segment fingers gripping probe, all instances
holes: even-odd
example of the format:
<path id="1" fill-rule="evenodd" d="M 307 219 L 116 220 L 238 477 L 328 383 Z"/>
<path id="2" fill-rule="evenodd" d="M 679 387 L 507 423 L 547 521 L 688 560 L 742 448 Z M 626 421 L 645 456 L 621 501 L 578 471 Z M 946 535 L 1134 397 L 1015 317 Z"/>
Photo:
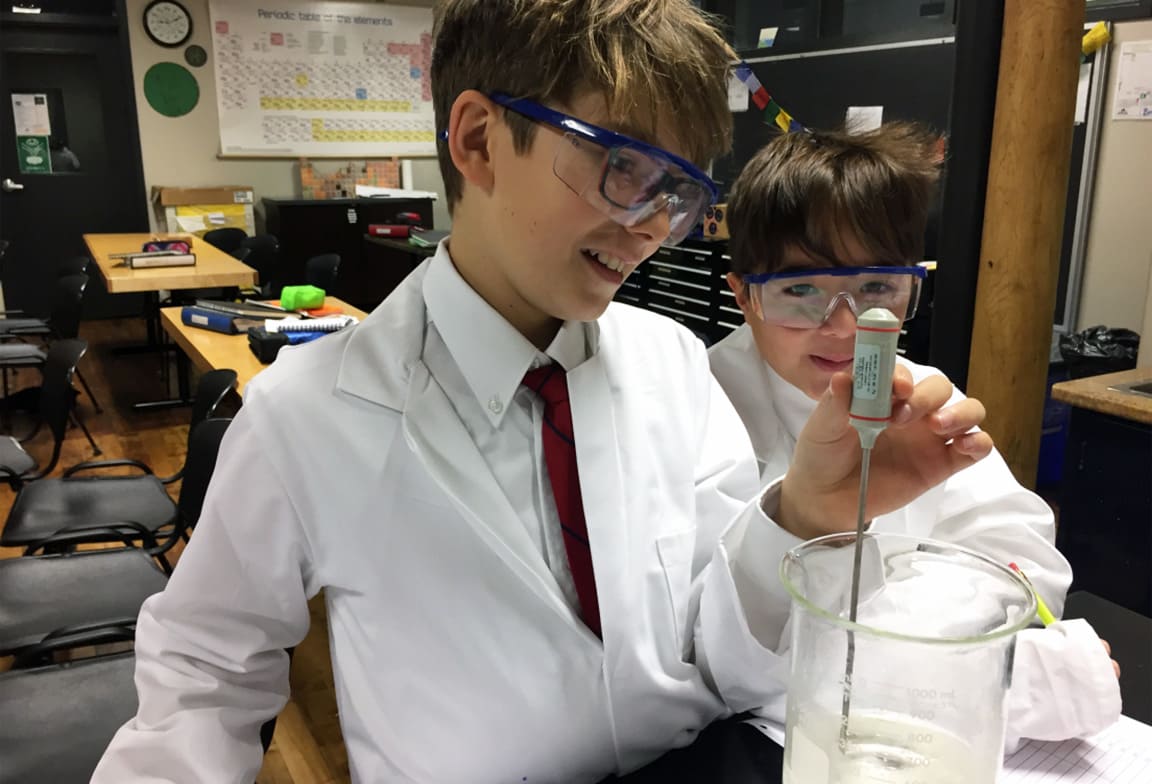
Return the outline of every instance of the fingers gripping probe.
<path id="1" fill-rule="evenodd" d="M 849 620 L 855 624 L 857 617 L 864 527 L 871 452 L 878 436 L 886 428 L 891 417 L 891 393 L 901 322 L 890 310 L 874 307 L 858 316 L 853 367 L 853 391 L 849 415 L 851 425 L 858 431 L 862 449 L 860 483 L 849 614 Z M 848 728 L 855 649 L 854 631 L 848 630 L 847 651 L 839 745 L 842 752 L 847 750 Z"/>

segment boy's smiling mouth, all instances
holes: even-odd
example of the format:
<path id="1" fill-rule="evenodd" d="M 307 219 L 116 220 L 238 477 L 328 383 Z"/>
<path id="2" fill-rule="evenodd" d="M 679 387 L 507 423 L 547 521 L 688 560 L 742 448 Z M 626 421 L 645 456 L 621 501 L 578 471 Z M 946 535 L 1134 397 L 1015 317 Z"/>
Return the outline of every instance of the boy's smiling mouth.
<path id="1" fill-rule="evenodd" d="M 611 270 L 624 275 L 628 269 L 629 265 L 621 259 L 606 252 L 600 251 L 594 249 L 584 248 L 582 253 Z"/>
<path id="2" fill-rule="evenodd" d="M 850 371 L 853 363 L 853 356 L 837 354 L 821 355 L 813 354 L 809 356 L 811 360 L 819 369 L 833 372 Z"/>

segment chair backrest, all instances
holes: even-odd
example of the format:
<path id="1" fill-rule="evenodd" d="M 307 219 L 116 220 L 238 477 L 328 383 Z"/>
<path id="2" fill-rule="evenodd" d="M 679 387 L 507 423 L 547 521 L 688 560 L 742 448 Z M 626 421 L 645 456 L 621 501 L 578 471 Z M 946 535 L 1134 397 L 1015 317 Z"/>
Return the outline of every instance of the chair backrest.
<path id="1" fill-rule="evenodd" d="M 87 275 L 79 273 L 60 277 L 57 282 L 57 290 L 53 308 L 48 320 L 53 331 L 57 337 L 67 339 L 77 338 L 81 316 L 83 298 L 89 279 Z"/>
<path id="2" fill-rule="evenodd" d="M 252 249 L 244 246 L 240 246 L 228 252 L 232 257 L 246 264 L 248 263 L 248 257 L 252 254 Z"/>
<path id="3" fill-rule="evenodd" d="M 55 441 L 51 461 L 39 473 L 43 475 L 50 473 L 57 463 L 68 425 L 69 417 L 75 399 L 72 382 L 77 366 L 87 349 L 87 341 L 72 338 L 55 341 L 49 349 L 42 370 L 42 380 L 40 398 L 40 415 L 43 422 L 49 429 Z"/>
<path id="4" fill-rule="evenodd" d="M 324 254 L 307 259 L 305 270 L 306 282 L 310 285 L 318 287 L 331 295 L 332 287 L 338 276 L 341 258 L 338 254 Z"/>
<path id="5" fill-rule="evenodd" d="M 178 526 L 183 530 L 194 527 L 200 515 L 210 480 L 214 471 L 221 441 L 232 419 L 210 418 L 201 422 L 192 429 L 178 501 L 179 521 Z"/>
<path id="6" fill-rule="evenodd" d="M 230 227 L 226 227 L 208 231 L 203 235 L 202 240 L 227 253 L 229 253 L 238 247 L 247 236 L 246 232 L 240 228 Z"/>
<path id="7" fill-rule="evenodd" d="M 279 243 L 277 237 L 268 233 L 251 236 L 244 239 L 241 244 L 243 247 L 247 247 L 259 253 L 269 253 L 274 254 L 279 252 Z"/>
<path id="8" fill-rule="evenodd" d="M 196 426 L 213 415 L 216 409 L 230 390 L 236 386 L 238 377 L 236 371 L 231 369 L 217 369 L 204 373 L 199 379 L 191 414 L 189 440 Z"/>
<path id="9" fill-rule="evenodd" d="M 77 256 L 66 259 L 60 263 L 57 269 L 57 276 L 62 277 L 79 274 L 88 274 L 91 263 L 91 259 L 86 256 Z"/>
<path id="10" fill-rule="evenodd" d="M 246 248 L 250 251 L 248 257 L 242 261 L 257 271 L 261 285 L 266 285 L 273 282 L 279 257 L 279 242 L 275 235 L 269 234 L 260 234 L 245 239 L 241 244 L 241 248 Z"/>
<path id="11" fill-rule="evenodd" d="M 216 409 L 230 390 L 235 387 L 238 377 L 236 371 L 229 369 L 216 369 L 203 374 L 200 378 L 193 404 L 188 434 L 188 449 L 184 464 L 175 474 L 161 479 L 162 484 L 170 484 L 185 477 L 188 456 L 191 452 L 191 439 L 198 425 L 213 415 Z"/>

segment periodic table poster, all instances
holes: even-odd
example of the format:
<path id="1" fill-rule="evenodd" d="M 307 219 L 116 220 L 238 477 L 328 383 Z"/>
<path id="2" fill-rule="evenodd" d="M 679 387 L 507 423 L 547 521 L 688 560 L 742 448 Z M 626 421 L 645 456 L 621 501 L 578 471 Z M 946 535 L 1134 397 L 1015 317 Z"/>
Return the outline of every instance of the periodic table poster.
<path id="1" fill-rule="evenodd" d="M 435 137 L 430 78 L 432 35 L 432 9 L 368 3 L 229 0 L 211 0 L 210 7 L 222 155 L 244 156 L 370 157 L 435 155 Z"/>

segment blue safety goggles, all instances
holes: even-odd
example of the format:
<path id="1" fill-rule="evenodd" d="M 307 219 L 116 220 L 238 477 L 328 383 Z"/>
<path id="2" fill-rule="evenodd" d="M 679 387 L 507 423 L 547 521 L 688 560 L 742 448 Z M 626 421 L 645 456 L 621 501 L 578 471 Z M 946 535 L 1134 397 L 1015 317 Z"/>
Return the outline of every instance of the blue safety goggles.
<path id="1" fill-rule="evenodd" d="M 841 302 L 846 302 L 855 316 L 873 307 L 887 308 L 904 322 L 915 315 L 923 281 L 928 274 L 925 268 L 917 266 L 881 266 L 849 267 L 796 270 L 774 273 L 746 275 L 742 277 L 755 308 L 766 323 L 795 328 L 814 328 L 824 324 Z"/>
<path id="2" fill-rule="evenodd" d="M 718 199 L 717 187 L 707 175 L 687 160 L 654 146 L 622 134 L 593 125 L 528 99 L 515 98 L 503 93 L 494 93 L 489 96 L 495 103 L 528 119 L 554 127 L 562 132 L 566 142 L 557 153 L 552 169 L 558 178 L 590 204 L 620 225 L 630 227 L 649 219 L 661 210 L 668 210 L 670 229 L 666 244 L 676 244 L 683 240 L 700 220 L 706 208 Z"/>

